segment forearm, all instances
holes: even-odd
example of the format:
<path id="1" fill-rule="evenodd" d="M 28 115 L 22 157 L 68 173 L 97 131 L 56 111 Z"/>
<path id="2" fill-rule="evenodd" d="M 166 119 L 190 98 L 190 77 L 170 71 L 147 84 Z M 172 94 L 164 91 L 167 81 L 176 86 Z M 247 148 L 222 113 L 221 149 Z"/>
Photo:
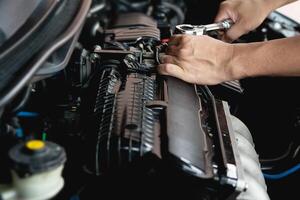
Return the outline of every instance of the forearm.
<path id="1" fill-rule="evenodd" d="M 239 79 L 247 77 L 260 76 L 300 76 L 300 36 L 295 37 L 275 40 L 266 42 L 262 42 L 245 44 L 233 44 L 234 51 L 229 67 L 231 75 L 231 79 Z"/>

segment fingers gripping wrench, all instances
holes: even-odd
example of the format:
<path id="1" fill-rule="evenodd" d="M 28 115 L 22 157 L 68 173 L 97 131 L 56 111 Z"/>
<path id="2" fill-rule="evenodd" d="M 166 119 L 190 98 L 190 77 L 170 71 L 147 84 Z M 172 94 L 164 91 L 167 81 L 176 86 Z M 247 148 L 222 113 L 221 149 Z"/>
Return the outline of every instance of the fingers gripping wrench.
<path id="1" fill-rule="evenodd" d="M 216 23 L 205 25 L 195 25 L 185 24 L 177 25 L 175 29 L 175 34 L 179 34 L 196 35 L 205 35 L 209 32 L 214 31 L 225 30 L 223 31 L 230 29 L 231 27 L 234 23 L 231 19 L 226 19 L 226 20 Z"/>

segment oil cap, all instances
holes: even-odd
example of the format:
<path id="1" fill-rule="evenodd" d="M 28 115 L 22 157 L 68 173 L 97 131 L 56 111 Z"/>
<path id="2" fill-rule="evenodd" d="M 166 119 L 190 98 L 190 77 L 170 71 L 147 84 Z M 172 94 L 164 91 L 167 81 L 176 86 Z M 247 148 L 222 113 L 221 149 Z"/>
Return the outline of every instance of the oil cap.
<path id="1" fill-rule="evenodd" d="M 40 140 L 31 140 L 25 143 L 25 145 L 26 149 L 31 151 L 33 152 L 37 152 L 43 150 L 45 147 L 45 142 L 44 142 Z"/>
<path id="2" fill-rule="evenodd" d="M 20 176 L 39 173 L 52 170 L 62 165 L 66 162 L 66 154 L 64 148 L 54 143 L 48 141 L 34 140 L 28 140 L 30 141 L 20 143 L 11 148 L 9 152 L 9 156 L 12 164 L 12 169 Z"/>

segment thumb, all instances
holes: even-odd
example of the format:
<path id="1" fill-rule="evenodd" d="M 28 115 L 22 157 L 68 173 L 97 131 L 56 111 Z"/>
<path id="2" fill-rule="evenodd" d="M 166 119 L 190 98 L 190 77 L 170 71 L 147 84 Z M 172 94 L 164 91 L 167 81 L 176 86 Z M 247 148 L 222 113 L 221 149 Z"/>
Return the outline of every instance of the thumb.
<path id="1" fill-rule="evenodd" d="M 225 2 L 221 4 L 217 15 L 215 18 L 215 22 L 219 22 L 227 19 L 231 19 L 234 23 L 231 28 L 224 33 L 222 35 L 222 40 L 226 42 L 231 42 L 236 39 L 241 35 L 241 31 L 239 31 L 238 19 L 238 15 L 230 5 Z"/>
<path id="2" fill-rule="evenodd" d="M 236 23 L 238 17 L 237 17 L 238 15 L 237 14 L 232 7 L 227 4 L 223 3 L 224 4 L 221 4 L 217 15 L 216 16 L 214 21 L 217 22 L 218 22 L 222 21 L 226 19 L 230 19 L 233 20 L 234 23 Z"/>
<path id="3" fill-rule="evenodd" d="M 219 22 L 224 20 L 230 18 L 230 17 L 226 10 L 222 9 L 220 9 L 216 17 L 215 16 L 215 20 L 213 21 L 218 22 Z"/>
<path id="4" fill-rule="evenodd" d="M 241 21 L 239 21 L 233 25 L 230 29 L 225 32 L 225 36 L 227 39 L 228 40 L 233 41 L 237 39 L 248 31 L 244 30 L 244 26 L 243 26 Z"/>

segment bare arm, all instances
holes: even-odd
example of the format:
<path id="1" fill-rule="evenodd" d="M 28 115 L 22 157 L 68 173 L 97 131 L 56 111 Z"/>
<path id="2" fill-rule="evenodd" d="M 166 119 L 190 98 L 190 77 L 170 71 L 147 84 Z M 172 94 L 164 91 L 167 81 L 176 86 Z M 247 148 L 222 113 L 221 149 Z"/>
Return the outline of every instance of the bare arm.
<path id="1" fill-rule="evenodd" d="M 229 79 L 238 79 L 246 77 L 266 75 L 277 76 L 300 76 L 300 36 L 295 37 L 275 40 L 266 42 L 262 42 L 246 44 L 233 44 L 234 51 L 232 59 L 228 65 L 232 70 L 232 77 Z"/>
<path id="2" fill-rule="evenodd" d="M 176 36 L 171 39 L 172 45 L 168 48 L 167 53 L 162 59 L 163 64 L 158 67 L 159 72 L 165 75 L 170 75 L 191 83 L 211 85 L 220 83 L 226 81 L 256 76 L 300 76 L 300 36 L 290 38 L 280 39 L 264 42 L 241 44 L 230 44 L 205 36 Z"/>
<path id="3" fill-rule="evenodd" d="M 296 37 L 263 42 L 244 44 L 230 44 L 210 38 L 206 36 L 174 36 L 170 41 L 166 56 L 162 58 L 163 63 L 158 68 L 159 72 L 166 75 L 174 76 L 190 83 L 205 84 L 209 85 L 216 84 L 226 81 L 248 77 L 265 75 L 274 76 L 300 76 L 300 36 Z M 223 39 L 233 40 L 255 28 L 261 23 L 268 13 L 281 6 L 292 2 L 296 0 L 227 0 L 222 3 L 216 20 L 220 20 L 230 18 L 234 20 L 235 24 L 227 33 Z"/>
<path id="4" fill-rule="evenodd" d="M 267 2 L 267 3 L 271 3 L 273 2 L 274 4 L 273 9 L 276 9 L 280 7 L 296 1 L 298 0 L 263 0 Z"/>

